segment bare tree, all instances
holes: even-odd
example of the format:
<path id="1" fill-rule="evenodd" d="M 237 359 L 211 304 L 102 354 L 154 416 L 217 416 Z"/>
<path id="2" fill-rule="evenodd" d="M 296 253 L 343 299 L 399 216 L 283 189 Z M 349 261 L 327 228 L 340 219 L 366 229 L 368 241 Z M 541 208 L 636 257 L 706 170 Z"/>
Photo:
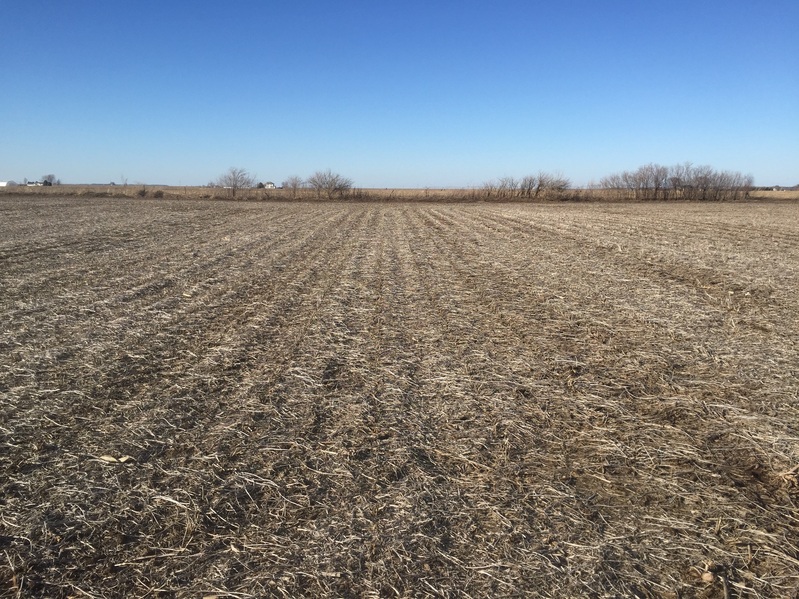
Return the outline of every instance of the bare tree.
<path id="1" fill-rule="evenodd" d="M 678 164 L 673 166 L 669 169 L 668 184 L 672 197 L 676 199 L 680 199 L 687 198 L 691 181 L 692 164 L 688 161 L 683 164 Z"/>
<path id="2" fill-rule="evenodd" d="M 55 175 L 53 174 L 50 174 L 42 176 L 42 180 L 45 186 L 52 186 L 56 181 L 57 180 Z"/>
<path id="3" fill-rule="evenodd" d="M 536 180 L 536 184 L 534 193 L 534 197 L 545 196 L 557 196 L 566 190 L 571 186 L 571 181 L 566 177 L 560 173 L 550 173 L 539 171 Z"/>
<path id="4" fill-rule="evenodd" d="M 516 197 L 519 191 L 519 182 L 513 177 L 508 176 L 499 178 L 497 185 L 497 193 L 500 198 Z"/>
<path id="5" fill-rule="evenodd" d="M 600 181 L 603 188 L 625 191 L 628 198 L 633 198 L 637 200 L 680 199 L 704 201 L 713 201 L 732 200 L 744 198 L 753 185 L 753 178 L 749 175 L 745 176 L 738 172 L 718 171 L 707 165 L 695 166 L 688 162 L 670 167 L 651 164 L 640 167 L 634 171 L 626 171 L 605 177 Z"/>
<path id="6" fill-rule="evenodd" d="M 292 199 L 296 198 L 298 194 L 300 189 L 304 187 L 305 181 L 300 177 L 295 175 L 287 178 L 282 184 L 282 188 L 289 190 Z"/>
<path id="7" fill-rule="evenodd" d="M 636 171 L 637 177 L 643 188 L 648 191 L 647 196 L 654 200 L 666 198 L 666 188 L 669 176 L 669 168 L 657 164 L 651 163 L 641 167 Z"/>
<path id="8" fill-rule="evenodd" d="M 483 183 L 481 188 L 482 194 L 483 199 L 490 200 L 497 192 L 498 186 L 495 181 L 491 180 Z"/>
<path id="9" fill-rule="evenodd" d="M 556 197 L 566 190 L 571 186 L 571 181 L 560 173 L 549 173 L 541 171 L 536 175 L 527 175 L 520 179 L 516 179 L 512 177 L 503 177 L 494 182 L 494 180 L 483 185 L 483 192 L 487 198 L 495 194 L 497 198 L 513 198 L 518 197 L 525 198 Z"/>
<path id="10" fill-rule="evenodd" d="M 216 185 L 231 190 L 231 196 L 235 198 L 237 190 L 247 188 L 253 187 L 255 181 L 254 177 L 250 175 L 246 169 L 241 168 L 231 167 L 228 171 L 217 179 Z"/>
<path id="11" fill-rule="evenodd" d="M 321 197 L 323 193 L 326 194 L 327 198 L 331 199 L 336 195 L 342 195 L 353 187 L 353 181 L 329 170 L 323 171 L 318 171 L 308 178 L 307 182 L 310 187 L 316 191 L 317 197 Z"/>
<path id="12" fill-rule="evenodd" d="M 521 179 L 518 187 L 520 196 L 527 198 L 533 197 L 538 184 L 538 178 L 534 175 L 527 175 Z"/>

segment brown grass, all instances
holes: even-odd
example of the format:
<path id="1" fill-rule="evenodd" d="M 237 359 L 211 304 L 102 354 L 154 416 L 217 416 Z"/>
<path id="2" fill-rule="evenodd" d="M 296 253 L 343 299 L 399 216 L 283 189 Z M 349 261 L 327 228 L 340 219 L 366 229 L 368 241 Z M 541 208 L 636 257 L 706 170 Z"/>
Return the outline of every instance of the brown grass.
<path id="1" fill-rule="evenodd" d="M 0 199 L 20 196 L 31 197 L 124 198 L 143 199 L 158 199 L 155 194 L 160 194 L 163 199 L 233 199 L 230 190 L 200 186 L 118 185 L 61 185 L 49 187 L 30 187 L 20 186 L 9 188 L 0 188 Z M 352 200 L 393 201 L 454 201 L 482 199 L 482 191 L 478 189 L 451 189 L 429 188 L 400 189 L 388 188 L 357 188 L 349 191 L 347 198 Z M 235 195 L 235 200 L 274 201 L 314 201 L 318 199 L 317 193 L 310 189 L 299 189 L 294 195 L 290 189 L 239 189 Z"/>
<path id="2" fill-rule="evenodd" d="M 342 199 L 359 201 L 432 202 L 524 202 L 577 201 L 606 202 L 635 202 L 634 192 L 625 190 L 597 189 L 572 189 L 561 192 L 544 192 L 539 198 L 529 198 L 500 196 L 495 192 L 488 192 L 482 187 L 470 188 L 353 188 Z M 201 186 L 138 185 L 63 185 L 48 187 L 32 187 L 20 186 L 0 189 L 0 198 L 11 198 L 19 196 L 32 197 L 124 198 L 143 199 L 204 199 L 227 200 L 234 199 L 228 189 Z M 237 191 L 235 199 L 239 201 L 314 201 L 319 199 L 316 192 L 310 189 L 300 189 L 294 194 L 288 189 L 242 189 Z M 750 201 L 790 201 L 799 200 L 799 191 L 793 190 L 770 191 L 756 190 L 750 192 Z"/>
<path id="3" fill-rule="evenodd" d="M 750 193 L 751 199 L 762 200 L 781 200 L 786 201 L 799 200 L 799 189 L 792 189 L 794 190 L 762 191 L 758 190 Z"/>
<path id="4" fill-rule="evenodd" d="M 0 197 L 0 595 L 7 597 L 729 597 L 799 597 L 799 211 L 797 204 L 585 204 L 549 205 L 199 202 Z"/>

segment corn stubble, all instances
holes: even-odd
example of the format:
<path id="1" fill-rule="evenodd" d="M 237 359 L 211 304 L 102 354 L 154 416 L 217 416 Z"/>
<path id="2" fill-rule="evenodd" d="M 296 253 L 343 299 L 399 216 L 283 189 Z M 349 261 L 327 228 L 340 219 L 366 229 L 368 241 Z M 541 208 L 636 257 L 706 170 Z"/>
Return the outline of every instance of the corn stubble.
<path id="1" fill-rule="evenodd" d="M 796 597 L 799 586 L 799 370 L 799 276 L 799 206 L 791 204 L 682 205 L 278 204 L 44 198 L 0 201 L 0 549 L 1 597 L 320 597 Z"/>

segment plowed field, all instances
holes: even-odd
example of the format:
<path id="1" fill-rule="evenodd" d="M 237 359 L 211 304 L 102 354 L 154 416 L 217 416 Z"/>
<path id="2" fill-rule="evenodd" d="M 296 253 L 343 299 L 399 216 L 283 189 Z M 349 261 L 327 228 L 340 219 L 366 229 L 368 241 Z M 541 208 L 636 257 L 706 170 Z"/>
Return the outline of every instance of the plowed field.
<path id="1" fill-rule="evenodd" d="M 799 597 L 799 204 L 672 205 L 290 204 L 4 197 L 0 207 L 0 597 Z"/>

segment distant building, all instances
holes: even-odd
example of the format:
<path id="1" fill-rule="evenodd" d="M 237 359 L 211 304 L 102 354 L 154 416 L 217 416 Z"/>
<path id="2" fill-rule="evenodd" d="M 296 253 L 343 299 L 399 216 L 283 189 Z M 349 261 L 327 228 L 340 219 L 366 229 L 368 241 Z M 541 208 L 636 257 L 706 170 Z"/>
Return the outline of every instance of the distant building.
<path id="1" fill-rule="evenodd" d="M 12 187 L 17 186 L 17 183 L 13 181 L 0 181 L 0 187 Z"/>
<path id="2" fill-rule="evenodd" d="M 276 187 L 275 183 L 270 181 L 271 182 L 268 182 L 264 183 L 264 188 L 267 189 L 276 189 Z"/>

